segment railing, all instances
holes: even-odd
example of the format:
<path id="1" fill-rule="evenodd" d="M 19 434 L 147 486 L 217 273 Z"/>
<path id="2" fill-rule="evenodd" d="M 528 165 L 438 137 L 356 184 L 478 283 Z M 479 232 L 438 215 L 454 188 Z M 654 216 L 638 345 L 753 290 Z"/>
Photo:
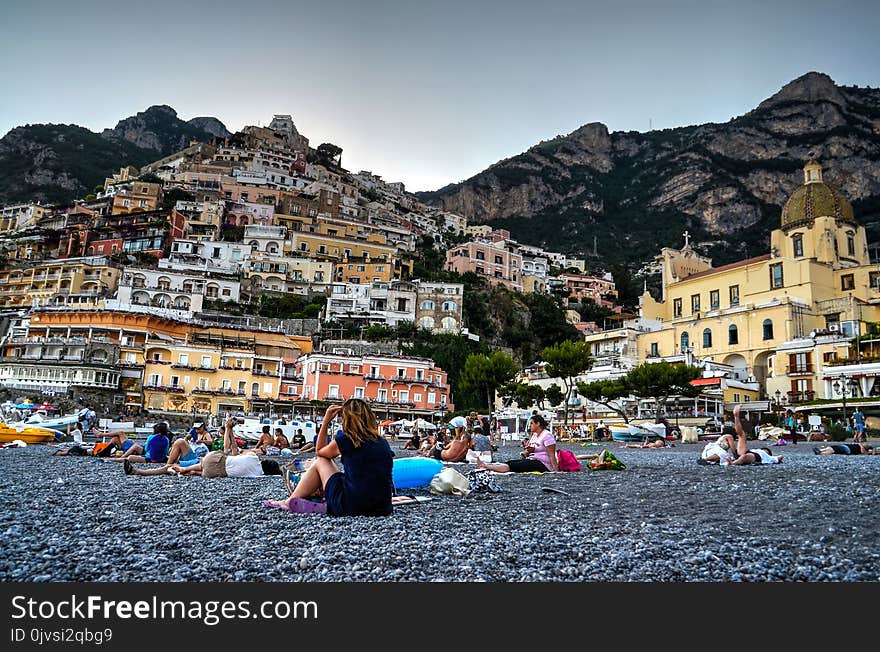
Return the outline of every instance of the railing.
<path id="1" fill-rule="evenodd" d="M 853 365 L 880 362 L 880 356 L 870 356 L 866 355 L 855 358 L 838 358 L 824 362 L 824 367 L 834 366 Z"/>
<path id="2" fill-rule="evenodd" d="M 813 401 L 815 396 L 815 391 L 811 390 L 806 391 L 791 391 L 787 392 L 790 404 L 796 404 L 806 402 Z"/>
<path id="3" fill-rule="evenodd" d="M 380 374 L 367 374 L 363 377 L 367 380 L 373 380 L 382 381 L 386 380 L 385 376 Z"/>
<path id="4" fill-rule="evenodd" d="M 194 366 L 187 364 L 172 364 L 171 367 L 173 369 L 194 370 L 198 368 Z"/>
<path id="5" fill-rule="evenodd" d="M 322 400 L 327 401 L 343 401 L 347 398 L 343 395 L 329 395 L 329 394 L 324 396 Z"/>
<path id="6" fill-rule="evenodd" d="M 274 377 L 278 377 L 278 372 L 269 370 L 253 370 L 251 375 L 261 376 Z"/>
<path id="7" fill-rule="evenodd" d="M 807 375 L 812 374 L 814 370 L 812 363 L 806 363 L 802 364 L 790 365 L 787 368 L 788 375 Z"/>

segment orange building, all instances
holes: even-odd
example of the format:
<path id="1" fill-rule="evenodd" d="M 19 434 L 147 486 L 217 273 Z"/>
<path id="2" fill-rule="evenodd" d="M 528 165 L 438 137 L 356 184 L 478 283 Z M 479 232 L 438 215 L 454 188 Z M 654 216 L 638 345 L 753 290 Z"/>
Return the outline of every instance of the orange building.
<path id="1" fill-rule="evenodd" d="M 379 416 L 429 416 L 437 412 L 453 411 L 454 406 L 449 400 L 447 373 L 428 358 L 423 358 L 370 354 L 360 356 L 335 353 L 319 352 L 301 356 L 282 378 L 281 399 L 304 404 L 313 400 L 341 402 L 349 398 L 361 398 L 369 402 Z"/>

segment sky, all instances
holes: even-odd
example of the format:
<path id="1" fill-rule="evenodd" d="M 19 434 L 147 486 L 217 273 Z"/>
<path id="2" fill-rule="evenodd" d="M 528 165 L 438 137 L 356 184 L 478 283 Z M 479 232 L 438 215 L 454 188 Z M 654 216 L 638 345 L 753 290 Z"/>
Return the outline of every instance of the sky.
<path id="1" fill-rule="evenodd" d="M 72 123 L 99 131 L 154 104 L 171 105 L 182 119 L 214 115 L 233 132 L 249 124 L 268 125 L 274 113 L 289 114 L 313 147 L 329 141 L 343 148 L 343 166 L 352 171 L 370 170 L 388 181 L 403 181 L 409 191 L 431 190 L 469 178 L 493 163 L 590 122 L 603 122 L 612 131 L 643 131 L 727 120 L 750 110 L 792 80 L 811 70 L 828 73 L 839 85 L 880 86 L 880 1 L 633 0 L 505 0 L 247 0 L 116 2 L 100 0 L 28 0 L 4 7 L 0 30 L 0 135 L 27 123 Z"/>

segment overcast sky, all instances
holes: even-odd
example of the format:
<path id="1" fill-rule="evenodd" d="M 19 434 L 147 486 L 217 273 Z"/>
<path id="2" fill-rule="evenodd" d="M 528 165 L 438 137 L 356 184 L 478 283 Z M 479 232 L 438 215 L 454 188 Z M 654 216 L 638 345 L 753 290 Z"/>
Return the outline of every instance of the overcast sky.
<path id="1" fill-rule="evenodd" d="M 728 120 L 749 110 L 791 80 L 811 70 L 826 72 L 839 84 L 880 87 L 880 2 L 664 0 L 560 1 L 281 0 L 150 2 L 27 0 L 4 6 L 0 23 L 0 134 L 26 123 L 74 123 L 99 131 L 153 104 L 170 104 L 182 119 L 215 115 L 233 132 L 248 124 L 268 124 L 274 113 L 288 113 L 313 146 L 329 141 L 343 148 L 343 165 L 351 170 L 369 169 L 390 181 L 404 180 L 408 190 L 432 189 L 467 178 L 491 164 L 589 122 L 603 122 L 612 130 L 646 130 Z"/>

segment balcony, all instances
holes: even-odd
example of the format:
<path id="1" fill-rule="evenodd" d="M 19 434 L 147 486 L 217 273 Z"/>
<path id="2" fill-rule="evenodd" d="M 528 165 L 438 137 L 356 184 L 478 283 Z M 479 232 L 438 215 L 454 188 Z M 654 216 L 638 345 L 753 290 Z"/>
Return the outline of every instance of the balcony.
<path id="1" fill-rule="evenodd" d="M 791 391 L 787 392 L 789 404 L 798 404 L 813 401 L 815 396 L 815 391 L 811 390 L 805 391 Z"/>
<path id="2" fill-rule="evenodd" d="M 323 397 L 322 400 L 327 401 L 346 401 L 346 396 L 337 394 L 335 395 L 328 394 Z"/>
<path id="3" fill-rule="evenodd" d="M 195 366 L 187 364 L 181 364 L 177 363 L 179 364 L 172 364 L 171 367 L 172 369 L 193 370 L 198 369 Z"/>
<path id="4" fill-rule="evenodd" d="M 180 393 L 184 393 L 185 389 L 181 386 L 177 385 L 172 386 L 156 385 L 152 385 L 148 384 L 143 386 L 144 391 L 156 391 L 165 392 Z"/>
<path id="5" fill-rule="evenodd" d="M 157 359 L 149 359 L 145 361 L 148 364 L 171 365 L 171 361 L 167 360 Z"/>
<path id="6" fill-rule="evenodd" d="M 270 370 L 253 370 L 251 375 L 259 376 L 274 377 L 278 377 L 278 372 Z"/>
<path id="7" fill-rule="evenodd" d="M 304 377 L 301 375 L 282 375 L 281 380 L 285 382 L 300 383 L 304 381 Z"/>
<path id="8" fill-rule="evenodd" d="M 384 375 L 378 374 L 367 374 L 364 376 L 365 380 L 385 381 L 386 379 Z"/>
<path id="9" fill-rule="evenodd" d="M 802 363 L 804 364 L 789 365 L 787 368 L 787 373 L 789 376 L 804 375 L 811 375 L 814 373 L 814 369 L 812 363 Z"/>

